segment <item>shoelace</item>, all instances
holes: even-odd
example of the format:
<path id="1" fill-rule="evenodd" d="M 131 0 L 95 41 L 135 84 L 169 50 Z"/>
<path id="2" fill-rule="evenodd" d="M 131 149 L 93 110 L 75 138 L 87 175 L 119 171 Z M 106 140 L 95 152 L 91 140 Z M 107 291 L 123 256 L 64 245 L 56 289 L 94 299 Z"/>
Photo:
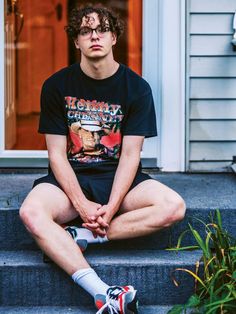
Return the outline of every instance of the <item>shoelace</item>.
<path id="1" fill-rule="evenodd" d="M 108 301 L 101 307 L 99 311 L 96 312 L 96 314 L 102 314 L 105 309 L 109 310 L 108 312 L 111 314 L 119 314 L 119 312 L 110 302 L 110 300 Z"/>
<path id="2" fill-rule="evenodd" d="M 121 291 L 120 289 L 115 295 L 115 289 L 113 292 L 114 296 L 114 300 L 110 298 L 110 295 L 108 295 L 106 296 L 106 300 L 107 302 L 102 306 L 98 312 L 95 313 L 98 314 L 102 314 L 105 309 L 109 310 L 108 312 L 111 314 L 119 314 L 120 312 L 118 311 L 113 303 L 117 302 L 118 298 L 121 293 L 123 293 L 122 289 Z"/>

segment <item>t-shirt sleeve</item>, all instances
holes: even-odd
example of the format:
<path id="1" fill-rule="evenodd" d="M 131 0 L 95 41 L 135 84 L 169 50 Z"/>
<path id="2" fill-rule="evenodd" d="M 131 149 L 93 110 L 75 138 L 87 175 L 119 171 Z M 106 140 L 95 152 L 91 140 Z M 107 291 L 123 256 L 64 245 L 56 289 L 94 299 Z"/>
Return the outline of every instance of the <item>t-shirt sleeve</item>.
<path id="1" fill-rule="evenodd" d="M 156 118 L 155 111 L 154 103 L 153 99 L 152 92 L 150 92 L 143 96 L 132 102 L 128 110 L 126 119 L 125 120 L 123 128 L 123 135 L 136 135 L 145 136 L 146 138 L 151 137 L 157 136 Z"/>
<path id="2" fill-rule="evenodd" d="M 49 134 L 68 135 L 68 129 L 67 125 L 64 105 L 63 98 L 57 90 L 50 84 L 46 81 L 43 85 L 41 92 L 40 104 L 41 108 L 39 126 L 38 132 L 45 134 L 45 133 Z"/>

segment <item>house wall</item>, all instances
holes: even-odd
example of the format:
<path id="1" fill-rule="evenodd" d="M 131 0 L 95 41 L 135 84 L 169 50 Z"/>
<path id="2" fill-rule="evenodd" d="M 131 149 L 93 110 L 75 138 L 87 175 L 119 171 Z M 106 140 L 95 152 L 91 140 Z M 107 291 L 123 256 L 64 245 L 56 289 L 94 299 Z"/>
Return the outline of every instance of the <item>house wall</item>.
<path id="1" fill-rule="evenodd" d="M 236 0 L 187 0 L 187 46 L 186 57 L 187 77 L 186 81 L 187 91 L 187 143 L 186 147 L 187 151 L 187 169 L 191 171 L 229 171 L 229 166 L 232 162 L 232 156 L 236 154 L 236 51 L 234 51 L 231 43 L 233 32 L 233 19 L 236 8 Z"/>

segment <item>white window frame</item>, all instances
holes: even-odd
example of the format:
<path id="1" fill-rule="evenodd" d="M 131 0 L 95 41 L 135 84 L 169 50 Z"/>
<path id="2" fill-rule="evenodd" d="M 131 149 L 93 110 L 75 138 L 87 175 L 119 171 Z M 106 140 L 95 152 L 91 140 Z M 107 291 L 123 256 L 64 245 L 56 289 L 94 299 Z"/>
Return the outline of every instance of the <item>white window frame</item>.
<path id="1" fill-rule="evenodd" d="M 151 85 L 156 106 L 157 122 L 159 137 L 145 140 L 144 148 L 142 153 L 143 165 L 150 167 L 160 167 L 165 171 L 185 171 L 185 0 L 143 0 L 143 76 Z M 4 150 L 5 141 L 4 82 L 4 0 L 0 0 L 0 110 L 0 167 L 46 167 L 48 162 L 47 158 L 48 156 L 47 151 L 41 150 Z M 177 118 L 173 122 L 171 117 Z"/>
<path id="2" fill-rule="evenodd" d="M 33 166 L 38 167 L 46 167 L 48 162 L 47 157 L 48 155 L 46 151 L 42 150 L 41 151 L 25 150 L 5 150 L 5 99 L 4 95 L 5 87 L 5 69 L 4 65 L 5 61 L 4 46 L 5 39 L 4 41 L 4 0 L 0 0 L 0 167 L 29 167 Z"/>
<path id="3" fill-rule="evenodd" d="M 186 124 L 185 119 L 186 98 L 185 91 L 185 78 L 186 74 L 185 65 L 185 48 L 186 26 L 185 27 L 186 5 L 185 0 L 159 0 L 160 3 L 159 16 L 161 28 L 160 30 L 161 54 L 159 61 L 162 66 L 161 75 L 161 97 L 160 130 L 160 165 L 163 171 L 167 171 L 182 172 L 186 170 L 185 135 L 186 132 L 185 127 Z"/>
<path id="4" fill-rule="evenodd" d="M 142 28 L 143 32 L 142 55 L 142 75 L 148 82 L 151 86 L 155 105 L 156 112 L 156 116 L 158 132 L 158 137 L 146 139 L 145 138 L 142 154 L 141 154 L 143 166 L 152 167 L 159 167 L 160 155 L 160 110 L 161 99 L 160 80 L 161 69 L 160 64 L 160 54 L 160 35 L 159 37 L 161 26 L 158 17 L 160 13 L 160 0 L 143 0 L 143 23 Z"/>

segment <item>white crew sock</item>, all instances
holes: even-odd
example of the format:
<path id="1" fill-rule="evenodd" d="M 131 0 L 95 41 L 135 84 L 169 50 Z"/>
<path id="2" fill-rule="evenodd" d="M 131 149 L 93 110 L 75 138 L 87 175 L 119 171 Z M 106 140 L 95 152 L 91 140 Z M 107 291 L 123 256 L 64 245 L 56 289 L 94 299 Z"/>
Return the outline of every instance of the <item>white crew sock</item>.
<path id="1" fill-rule="evenodd" d="M 69 232 L 75 241 L 79 239 L 87 240 L 88 243 L 103 243 L 109 241 L 107 237 L 107 236 L 102 237 L 100 236 L 94 237 L 93 233 L 89 230 L 85 228 L 79 228 L 75 226 L 68 226 L 70 227 L 66 227 L 67 232 Z"/>
<path id="2" fill-rule="evenodd" d="M 95 297 L 96 294 L 101 294 L 106 295 L 106 291 L 108 290 L 109 286 L 99 278 L 96 272 L 91 268 L 85 268 L 87 269 L 82 269 L 75 272 L 72 276 L 73 281 L 76 283 L 86 290 L 89 294 Z"/>

